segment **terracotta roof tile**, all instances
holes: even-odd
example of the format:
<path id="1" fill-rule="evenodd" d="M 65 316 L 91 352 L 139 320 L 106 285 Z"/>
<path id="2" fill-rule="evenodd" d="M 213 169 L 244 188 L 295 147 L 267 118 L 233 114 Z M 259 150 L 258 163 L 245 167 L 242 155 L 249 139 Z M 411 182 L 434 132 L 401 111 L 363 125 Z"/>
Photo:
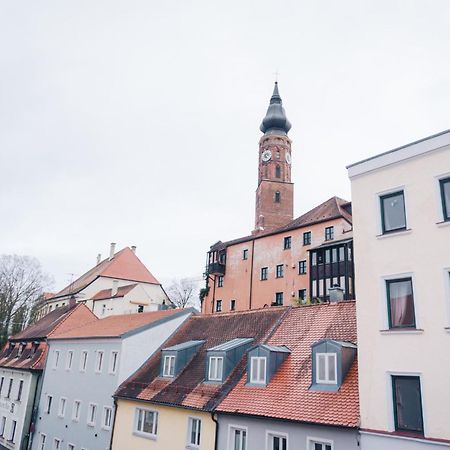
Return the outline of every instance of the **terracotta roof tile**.
<path id="1" fill-rule="evenodd" d="M 154 284 L 161 284 L 150 272 L 129 247 L 128 246 L 116 253 L 111 260 L 107 259 L 102 261 L 69 285 L 53 296 L 54 298 L 74 294 L 79 292 L 100 276 Z"/>
<path id="2" fill-rule="evenodd" d="M 309 390 L 312 379 L 311 345 L 322 339 L 334 339 L 356 343 L 356 324 L 355 305 L 353 301 L 334 304 L 314 305 L 295 308 L 290 311 L 268 342 L 272 345 L 287 345 L 292 352 L 272 378 L 268 386 L 259 388 L 245 386 L 246 376 L 241 377 L 238 383 L 218 407 L 219 411 L 277 418 L 305 422 L 351 427 L 357 427 L 359 420 L 359 406 L 357 364 L 356 359 L 338 392 L 321 392 Z"/>
<path id="3" fill-rule="evenodd" d="M 116 294 L 112 295 L 112 289 L 106 289 L 102 290 L 95 294 L 92 298 L 92 300 L 98 300 L 123 297 L 130 292 L 133 288 L 137 286 L 136 282 L 135 284 L 132 284 L 124 286 L 118 288 Z"/>

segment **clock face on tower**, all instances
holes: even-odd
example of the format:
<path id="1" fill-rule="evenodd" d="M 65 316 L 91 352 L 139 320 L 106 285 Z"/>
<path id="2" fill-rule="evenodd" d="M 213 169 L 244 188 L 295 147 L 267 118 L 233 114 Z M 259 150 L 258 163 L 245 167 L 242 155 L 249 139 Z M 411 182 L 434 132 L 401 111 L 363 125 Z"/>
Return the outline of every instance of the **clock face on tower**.
<path id="1" fill-rule="evenodd" d="M 267 149 L 262 153 L 261 158 L 263 162 L 267 162 L 271 159 L 272 155 L 271 151 L 268 149 Z"/>
<path id="2" fill-rule="evenodd" d="M 286 152 L 285 157 L 286 162 L 289 164 L 291 164 L 291 154 L 288 152 Z"/>

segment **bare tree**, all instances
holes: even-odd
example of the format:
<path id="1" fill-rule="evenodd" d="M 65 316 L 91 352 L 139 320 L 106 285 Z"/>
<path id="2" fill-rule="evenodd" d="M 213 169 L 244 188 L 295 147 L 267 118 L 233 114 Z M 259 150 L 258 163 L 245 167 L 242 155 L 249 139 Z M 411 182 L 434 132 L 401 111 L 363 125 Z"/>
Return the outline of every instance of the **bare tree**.
<path id="1" fill-rule="evenodd" d="M 49 279 L 42 271 L 40 263 L 34 258 L 26 256 L 10 255 L 0 255 L 0 344 L 3 345 L 6 341 L 10 333 L 17 333 L 27 326 L 30 320 L 33 308 L 42 297 L 42 288 L 48 284 Z"/>
<path id="2" fill-rule="evenodd" d="M 182 279 L 174 279 L 166 291 L 168 295 L 170 300 L 176 308 L 180 308 L 182 309 L 191 306 L 197 306 L 198 296 L 198 281 L 193 278 L 184 278 Z"/>

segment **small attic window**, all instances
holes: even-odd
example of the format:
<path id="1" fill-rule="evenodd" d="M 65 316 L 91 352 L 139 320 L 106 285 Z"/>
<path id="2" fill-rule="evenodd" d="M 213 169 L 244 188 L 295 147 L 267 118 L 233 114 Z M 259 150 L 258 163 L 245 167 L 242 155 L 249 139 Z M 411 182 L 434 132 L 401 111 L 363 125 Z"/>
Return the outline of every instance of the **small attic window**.
<path id="1" fill-rule="evenodd" d="M 337 362 L 336 353 L 316 353 L 316 368 L 317 366 L 316 375 L 316 383 L 321 384 L 336 384 L 337 380 Z"/>
<path id="2" fill-rule="evenodd" d="M 175 361 L 175 356 L 171 355 L 166 355 L 168 356 L 164 356 L 164 363 L 163 376 L 168 377 L 174 377 Z"/>
<path id="3" fill-rule="evenodd" d="M 266 365 L 267 357 L 251 357 L 250 370 L 250 382 L 253 384 L 266 384 Z"/>
<path id="4" fill-rule="evenodd" d="M 25 347 L 25 344 L 23 343 L 22 342 L 19 346 L 17 355 L 17 359 L 18 357 L 19 359 L 22 354 Z"/>
<path id="5" fill-rule="evenodd" d="M 223 357 L 215 357 L 211 356 L 209 359 L 209 371 L 208 380 L 211 381 L 222 381 L 223 373 Z"/>

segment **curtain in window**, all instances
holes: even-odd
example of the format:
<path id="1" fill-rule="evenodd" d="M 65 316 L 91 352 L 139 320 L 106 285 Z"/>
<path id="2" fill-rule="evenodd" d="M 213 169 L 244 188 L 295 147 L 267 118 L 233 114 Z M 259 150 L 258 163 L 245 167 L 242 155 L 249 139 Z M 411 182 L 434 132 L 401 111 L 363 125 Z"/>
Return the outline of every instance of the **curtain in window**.
<path id="1" fill-rule="evenodd" d="M 404 198 L 403 193 L 399 193 L 396 195 L 391 195 L 384 198 L 383 197 L 384 218 L 384 230 L 388 231 L 400 229 L 406 227 L 406 221 L 404 203 Z"/>
<path id="2" fill-rule="evenodd" d="M 389 282 L 389 295 L 391 327 L 415 327 L 414 308 L 414 304 L 412 288 L 412 284 L 410 279 L 393 282 Z"/>

